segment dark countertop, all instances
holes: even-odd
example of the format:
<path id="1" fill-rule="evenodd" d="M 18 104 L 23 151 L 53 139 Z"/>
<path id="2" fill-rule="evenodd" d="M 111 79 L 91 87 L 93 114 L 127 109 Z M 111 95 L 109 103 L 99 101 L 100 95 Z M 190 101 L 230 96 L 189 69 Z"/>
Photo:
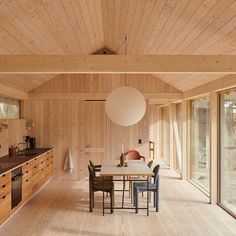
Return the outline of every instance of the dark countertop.
<path id="1" fill-rule="evenodd" d="M 8 155 L 1 157 L 0 158 L 0 174 L 2 174 L 17 167 L 34 158 L 50 150 L 52 150 L 52 148 L 35 148 L 33 149 L 26 149 L 21 151 L 22 154 L 18 155 Z"/>

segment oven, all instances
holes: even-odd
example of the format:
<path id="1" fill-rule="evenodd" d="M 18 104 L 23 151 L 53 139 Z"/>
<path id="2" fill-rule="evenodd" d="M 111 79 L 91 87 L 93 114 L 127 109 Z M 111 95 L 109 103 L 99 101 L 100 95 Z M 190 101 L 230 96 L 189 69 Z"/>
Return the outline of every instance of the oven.
<path id="1" fill-rule="evenodd" d="M 12 209 L 18 205 L 22 200 L 22 175 L 23 177 L 22 171 L 22 167 L 19 167 L 11 171 L 11 209 Z"/>

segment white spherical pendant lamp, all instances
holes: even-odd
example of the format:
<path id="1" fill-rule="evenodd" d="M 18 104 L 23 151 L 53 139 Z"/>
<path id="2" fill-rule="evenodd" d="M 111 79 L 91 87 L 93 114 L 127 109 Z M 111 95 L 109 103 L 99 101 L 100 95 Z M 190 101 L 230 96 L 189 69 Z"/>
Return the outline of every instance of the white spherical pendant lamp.
<path id="1" fill-rule="evenodd" d="M 143 117 L 145 113 L 146 109 L 146 102 L 142 94 L 137 90 L 133 88 L 129 87 L 119 87 L 111 92 L 107 98 L 106 100 L 105 107 L 106 112 L 109 118 L 115 123 L 121 126 L 130 126 L 139 122 Z"/>

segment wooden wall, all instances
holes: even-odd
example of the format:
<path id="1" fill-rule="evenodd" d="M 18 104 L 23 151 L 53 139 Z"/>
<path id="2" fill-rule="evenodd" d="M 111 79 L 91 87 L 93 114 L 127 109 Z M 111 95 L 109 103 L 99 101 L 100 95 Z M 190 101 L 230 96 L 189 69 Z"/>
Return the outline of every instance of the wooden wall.
<path id="1" fill-rule="evenodd" d="M 10 146 L 14 146 L 18 144 L 16 143 L 23 142 L 24 142 L 24 140 L 23 136 L 27 135 L 27 130 L 25 124 L 26 123 L 25 119 L 18 119 L 14 120 L 0 120 L 0 123 L 3 122 L 7 124 L 8 124 L 8 129 L 4 130 L 5 131 L 0 132 L 0 146 L 1 144 L 0 153 L 0 157 L 6 155 L 8 155 L 8 149 Z"/>
<path id="2" fill-rule="evenodd" d="M 26 101 L 24 105 L 24 117 L 36 122 L 36 126 L 32 128 L 31 135 L 36 137 L 38 147 L 54 147 L 56 171 L 56 175 L 65 179 L 72 179 L 74 180 L 81 179 L 87 176 L 87 168 L 88 160 L 90 159 L 99 164 L 102 159 L 114 159 L 119 158 L 121 151 L 121 145 L 124 144 L 125 151 L 132 149 L 139 150 L 141 154 L 148 158 L 149 154 L 148 150 L 149 142 L 149 111 L 152 105 L 147 105 L 147 111 L 144 117 L 138 124 L 128 127 L 123 127 L 116 125 L 107 118 L 105 111 L 105 102 L 93 102 L 74 100 L 53 100 L 55 101 L 46 100 L 42 101 L 36 100 Z M 67 92 L 89 92 L 93 93 L 100 92 L 110 92 L 117 87 L 126 85 L 134 87 L 143 92 L 177 92 L 175 89 L 154 77 L 146 75 L 142 76 L 107 75 L 61 75 L 36 89 L 31 93 L 41 93 L 45 92 L 50 93 Z M 71 175 L 63 170 L 63 165 L 68 147 L 71 149 L 75 167 Z M 137 143 L 139 139 L 143 140 L 141 144 Z"/>

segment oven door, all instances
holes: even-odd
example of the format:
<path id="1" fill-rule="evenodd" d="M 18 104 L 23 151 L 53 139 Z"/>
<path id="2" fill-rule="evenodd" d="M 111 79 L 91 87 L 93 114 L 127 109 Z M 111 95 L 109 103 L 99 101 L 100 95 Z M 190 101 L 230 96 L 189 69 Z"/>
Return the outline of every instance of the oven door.
<path id="1" fill-rule="evenodd" d="M 11 207 L 12 209 L 18 205 L 22 200 L 22 175 L 21 173 L 17 175 L 13 177 L 12 177 L 11 181 L 12 185 L 11 192 Z"/>

